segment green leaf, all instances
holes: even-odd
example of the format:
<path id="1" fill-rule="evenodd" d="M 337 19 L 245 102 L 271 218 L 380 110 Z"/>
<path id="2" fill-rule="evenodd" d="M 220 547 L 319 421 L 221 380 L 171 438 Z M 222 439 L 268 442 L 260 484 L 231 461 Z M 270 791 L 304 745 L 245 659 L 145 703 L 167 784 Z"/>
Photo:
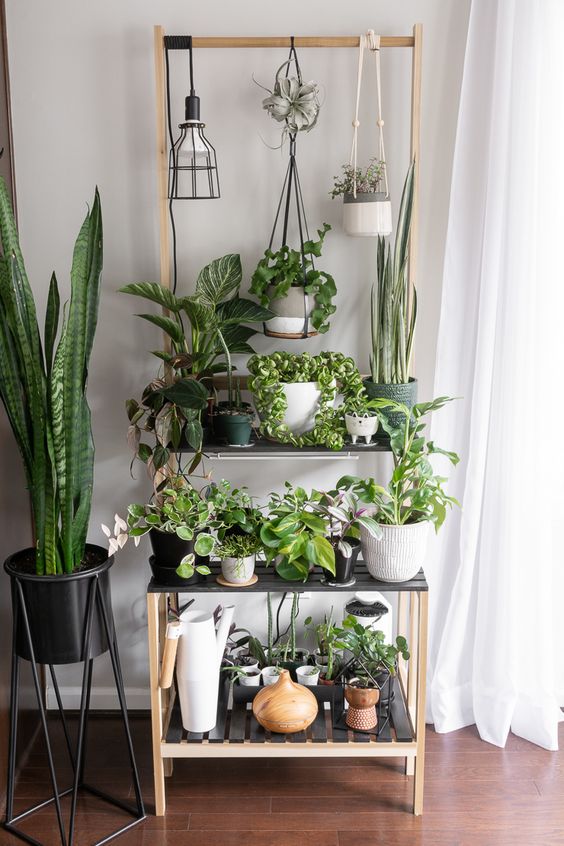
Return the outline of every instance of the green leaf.
<path id="1" fill-rule="evenodd" d="M 210 555 L 215 545 L 215 539 L 211 535 L 207 534 L 199 534 L 196 540 L 194 548 L 196 553 L 202 556 L 206 556 Z"/>
<path id="2" fill-rule="evenodd" d="M 50 282 L 45 321 L 44 341 L 45 349 L 45 361 L 47 373 L 49 375 L 52 367 L 54 350 L 59 323 L 60 301 L 58 286 L 55 274 L 53 272 Z"/>
<path id="3" fill-rule="evenodd" d="M 148 445 L 144 443 L 139 443 L 137 450 L 137 454 L 140 460 L 145 463 L 151 458 L 152 454 L 152 448 Z"/>
<path id="4" fill-rule="evenodd" d="M 184 337 L 181 326 L 174 320 L 163 315 L 155 314 L 138 314 L 137 316 L 157 326 L 168 335 L 178 345 L 182 344 Z"/>
<path id="5" fill-rule="evenodd" d="M 316 535 L 308 541 L 307 552 L 308 558 L 318 565 L 327 570 L 333 575 L 335 575 L 335 555 L 334 550 L 327 538 Z"/>
<path id="6" fill-rule="evenodd" d="M 200 271 L 196 284 L 196 293 L 201 301 L 215 307 L 225 300 L 229 299 L 240 287 L 242 276 L 241 260 L 239 254 L 228 254 L 211 262 Z"/>
<path id="7" fill-rule="evenodd" d="M 299 561 L 294 561 L 293 563 L 289 563 L 286 558 L 284 559 L 276 565 L 276 573 L 283 579 L 289 581 L 307 581 L 309 573 L 309 568 L 306 563 Z"/>
<path id="8" fill-rule="evenodd" d="M 169 450 L 165 447 L 160 444 L 157 444 L 154 449 L 152 458 L 153 462 L 153 467 L 156 471 L 160 469 L 168 463 L 170 456 Z"/>
<path id="9" fill-rule="evenodd" d="M 175 532 L 180 539 L 185 541 L 189 541 L 193 540 L 194 532 L 191 528 L 187 526 L 182 525 L 176 527 Z"/>
<path id="10" fill-rule="evenodd" d="M 158 392 L 168 400 L 183 408 L 198 410 L 202 410 L 206 407 L 209 394 L 208 389 L 198 380 L 187 378 L 182 378 L 171 384 L 159 389 Z"/>
<path id="11" fill-rule="evenodd" d="M 264 322 L 275 316 L 273 312 L 259 305 L 253 301 L 246 299 L 236 297 L 220 304 L 217 311 L 218 317 L 222 325 Z"/>
<path id="12" fill-rule="evenodd" d="M 137 296 L 153 302 L 170 311 L 175 312 L 179 310 L 179 300 L 169 289 L 156 282 L 142 282 L 129 284 L 119 289 L 119 292 Z"/>
<path id="13" fill-rule="evenodd" d="M 188 555 L 184 556 L 179 565 L 176 569 L 176 573 L 180 578 L 189 579 L 194 575 L 194 567 L 195 557 L 193 553 L 189 553 Z"/>

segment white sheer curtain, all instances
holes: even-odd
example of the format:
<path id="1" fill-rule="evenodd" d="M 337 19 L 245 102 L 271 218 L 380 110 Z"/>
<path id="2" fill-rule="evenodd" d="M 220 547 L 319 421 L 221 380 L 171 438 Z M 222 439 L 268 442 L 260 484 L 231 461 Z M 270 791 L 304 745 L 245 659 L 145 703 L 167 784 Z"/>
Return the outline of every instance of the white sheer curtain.
<path id="1" fill-rule="evenodd" d="M 432 420 L 432 436 L 439 446 L 457 449 L 464 459 L 452 475 L 451 492 L 463 502 L 462 512 L 452 515 L 435 541 L 427 568 L 431 591 L 431 622 L 428 718 L 441 733 L 475 723 L 483 739 L 503 747 L 509 731 L 551 750 L 558 748 L 559 705 L 564 703 L 564 591 L 564 433 L 564 247 L 564 0 L 472 0 L 455 152 L 437 360 L 435 393 L 463 397 Z"/>

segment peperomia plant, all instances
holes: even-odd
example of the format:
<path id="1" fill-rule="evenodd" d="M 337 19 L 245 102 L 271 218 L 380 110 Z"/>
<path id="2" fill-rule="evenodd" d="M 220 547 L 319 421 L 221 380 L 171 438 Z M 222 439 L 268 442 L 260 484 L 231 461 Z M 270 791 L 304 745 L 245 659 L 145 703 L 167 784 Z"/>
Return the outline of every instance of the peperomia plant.
<path id="1" fill-rule="evenodd" d="M 425 521 L 433 522 L 436 532 L 444 521 L 448 508 L 459 504 L 455 498 L 448 495 L 443 487 L 447 479 L 435 474 L 430 459 L 433 454 L 443 454 L 455 466 L 459 460 L 458 454 L 438 448 L 432 441 L 427 441 L 423 434 L 426 425 L 423 419 L 426 415 L 443 407 L 452 398 L 440 397 L 430 402 L 416 404 L 411 408 L 391 400 L 375 400 L 382 410 L 390 410 L 402 416 L 403 425 L 393 429 L 385 415 L 381 417 L 382 425 L 389 435 L 394 462 L 394 471 L 386 489 L 371 478 L 364 480 L 357 477 L 345 476 L 338 481 L 337 488 L 352 491 L 365 502 L 375 506 L 374 520 L 383 525 L 400 525 Z"/>
<path id="2" fill-rule="evenodd" d="M 329 521 L 314 511 L 318 496 L 315 492 L 310 495 L 301 487 L 293 488 L 290 482 L 285 482 L 286 492 L 282 495 L 272 492 L 267 514 L 259 534 L 264 545 L 267 563 L 274 561 L 278 575 L 287 580 L 307 580 L 310 571 L 316 564 L 335 576 L 335 556 L 333 548 L 327 539 Z"/>
<path id="3" fill-rule="evenodd" d="M 336 293 L 336 286 L 333 277 L 325 271 L 317 270 L 314 266 L 314 259 L 321 256 L 325 235 L 332 228 L 325 222 L 322 229 L 318 230 L 318 241 L 309 239 L 304 242 L 303 251 L 292 249 L 285 244 L 276 252 L 267 249 L 258 264 L 251 281 L 250 292 L 258 297 L 262 306 L 267 307 L 275 300 L 286 296 L 291 287 L 302 287 L 305 293 L 314 297 L 314 307 L 311 313 L 311 324 L 320 333 L 325 333 L 329 328 L 329 318 L 337 310 L 332 301 Z"/>
<path id="4" fill-rule="evenodd" d="M 138 457 L 145 462 L 150 462 L 154 471 L 168 463 L 171 448 L 176 451 L 184 438 L 193 449 L 200 450 L 202 441 L 201 413 L 207 406 L 214 374 L 226 372 L 231 376 L 231 355 L 235 353 L 248 354 L 254 352 L 248 341 L 257 331 L 246 324 L 262 323 L 274 314 L 251 300 L 240 298 L 239 293 L 242 275 L 240 255 L 230 254 L 214 260 L 199 272 L 194 296 L 178 296 L 158 283 L 134 283 L 121 288 L 122 292 L 145 299 L 167 310 L 167 314 L 143 314 L 139 316 L 162 329 L 169 338 L 170 350 L 157 350 L 152 353 L 167 364 L 173 372 L 172 382 L 160 378 L 145 388 L 141 402 L 129 400 L 126 407 L 131 427 L 129 437 Z M 156 441 L 155 447 L 141 441 L 142 430 L 152 433 Z"/>
<path id="5" fill-rule="evenodd" d="M 219 540 L 223 541 L 228 533 L 236 532 L 251 535 L 258 533 L 262 517 L 260 510 L 254 504 L 253 500 L 245 486 L 233 487 L 226 479 L 219 482 L 210 484 L 204 491 L 203 495 L 209 512 L 208 523 L 209 527 L 215 531 Z"/>
<path id="6" fill-rule="evenodd" d="M 255 405 L 261 419 L 260 432 L 270 438 L 297 446 L 322 445 L 332 449 L 339 449 L 343 447 L 346 431 L 342 412 L 348 402 L 365 395 L 361 376 L 352 358 L 347 357 L 340 353 L 324 352 L 314 357 L 307 353 L 295 354 L 280 351 L 269 355 L 255 355 L 247 361 L 250 377 L 248 384 L 253 394 Z M 283 422 L 288 407 L 283 385 L 296 382 L 317 382 L 321 393 L 314 429 L 299 436 L 293 434 Z M 334 408 L 337 392 L 343 396 L 343 407 Z"/>
<path id="7" fill-rule="evenodd" d="M 373 157 L 369 163 L 368 167 L 364 170 L 360 168 L 355 168 L 350 164 L 342 165 L 343 175 L 334 177 L 334 186 L 330 193 L 332 198 L 347 194 L 354 194 L 356 182 L 356 193 L 377 193 L 383 190 L 382 185 L 385 167 L 385 162 Z"/>

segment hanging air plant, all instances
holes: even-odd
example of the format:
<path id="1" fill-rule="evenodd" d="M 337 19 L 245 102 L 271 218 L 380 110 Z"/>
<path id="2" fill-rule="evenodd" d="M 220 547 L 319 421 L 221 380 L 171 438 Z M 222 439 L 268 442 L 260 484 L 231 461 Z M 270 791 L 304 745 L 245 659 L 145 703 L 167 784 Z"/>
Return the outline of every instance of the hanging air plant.
<path id="1" fill-rule="evenodd" d="M 264 99 L 262 103 L 264 109 L 278 122 L 287 124 L 282 134 L 295 134 L 300 131 L 310 131 L 316 124 L 320 107 L 318 95 L 319 89 L 318 84 L 312 81 L 306 83 L 302 82 L 299 65 L 297 69 L 298 76 L 288 77 L 288 69 L 294 59 L 288 59 L 277 71 L 273 89 L 264 89 L 270 91 L 270 96 Z"/>

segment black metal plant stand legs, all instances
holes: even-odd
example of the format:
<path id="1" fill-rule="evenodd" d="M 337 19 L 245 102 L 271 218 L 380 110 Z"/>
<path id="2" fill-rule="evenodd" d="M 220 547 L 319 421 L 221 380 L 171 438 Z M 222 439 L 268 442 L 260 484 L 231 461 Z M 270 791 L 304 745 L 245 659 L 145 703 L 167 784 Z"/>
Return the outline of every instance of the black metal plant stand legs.
<path id="1" fill-rule="evenodd" d="M 15 824 L 48 805 L 55 804 L 61 846 L 73 846 L 75 830 L 76 805 L 79 791 L 84 791 L 105 801 L 133 816 L 133 820 L 91 846 L 101 846 L 141 822 L 145 817 L 145 813 L 127 714 L 123 680 L 111 610 L 106 607 L 97 576 L 93 576 L 89 588 L 88 600 L 84 631 L 83 674 L 76 750 L 73 749 L 54 668 L 51 664 L 49 668 L 73 773 L 73 786 L 61 791 L 58 786 L 47 720 L 24 595 L 20 581 L 15 578 L 15 589 L 13 623 L 11 688 L 11 701 L 6 813 L 3 828 L 33 846 L 42 846 L 41 842 L 17 828 Z M 136 801 L 134 807 L 84 782 L 88 719 L 90 707 L 93 661 L 91 657 L 92 621 L 96 604 L 102 619 L 110 655 L 126 741 Z M 19 690 L 19 671 L 21 659 L 16 650 L 16 635 L 20 613 L 24 625 L 41 724 L 46 744 L 48 763 L 53 793 L 52 797 L 14 816 L 14 798 Z M 66 833 L 60 799 L 69 795 L 71 804 L 68 831 Z"/>

